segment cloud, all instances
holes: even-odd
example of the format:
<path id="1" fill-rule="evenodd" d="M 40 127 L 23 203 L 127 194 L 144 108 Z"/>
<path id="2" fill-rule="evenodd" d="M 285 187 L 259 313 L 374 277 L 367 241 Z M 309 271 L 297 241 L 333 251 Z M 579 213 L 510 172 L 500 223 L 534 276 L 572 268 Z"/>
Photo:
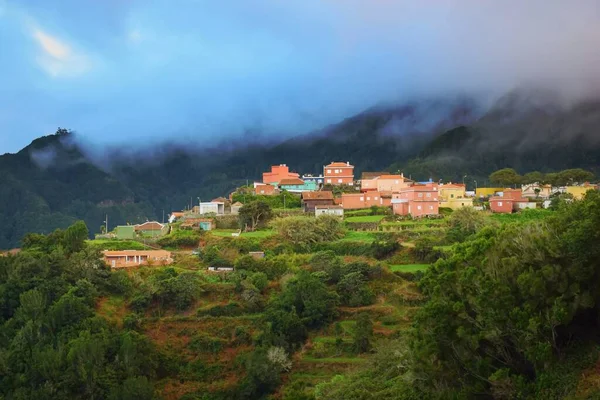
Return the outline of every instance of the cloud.
<path id="1" fill-rule="evenodd" d="M 517 87 L 531 85 L 548 87 L 574 100 L 596 95 L 600 92 L 600 19 L 597 0 L 566 2 L 562 0 L 446 0 L 417 2 L 413 0 L 324 0 L 310 3 L 302 0 L 272 0 L 203 2 L 135 1 L 106 0 L 99 2 L 30 0 L 11 4 L 10 14 L 18 12 L 39 23 L 23 35 L 22 28 L 4 18 L 0 27 L 0 61 L 10 73 L 0 77 L 0 107 L 6 102 L 14 117 L 0 126 L 0 132 L 18 131 L 30 137 L 40 136 L 39 119 L 43 115 L 44 126 L 62 126 L 77 130 L 83 136 L 102 142 L 154 143 L 159 140 L 191 140 L 202 143 L 251 137 L 278 138 L 296 135 L 334 123 L 377 104 L 403 104 L 409 100 L 464 93 L 478 98 L 498 97 Z M 48 75 L 30 71 L 32 57 Z M 35 49 L 27 51 L 33 36 Z"/>
<path id="2" fill-rule="evenodd" d="M 80 53 L 76 53 L 68 44 L 49 34 L 37 28 L 34 28 L 32 34 L 41 51 L 37 57 L 38 63 L 43 70 L 53 77 L 66 76 L 76 76 L 85 73 L 90 67 L 90 63 L 86 56 Z"/>

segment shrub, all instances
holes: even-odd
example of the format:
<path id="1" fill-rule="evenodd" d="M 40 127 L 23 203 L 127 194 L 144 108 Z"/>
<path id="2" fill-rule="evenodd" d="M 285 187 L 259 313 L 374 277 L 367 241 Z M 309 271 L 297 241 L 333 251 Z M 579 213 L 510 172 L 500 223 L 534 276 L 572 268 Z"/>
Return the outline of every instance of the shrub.
<path id="1" fill-rule="evenodd" d="M 224 342 L 222 339 L 214 337 L 209 336 L 205 334 L 198 334 L 191 338 L 190 342 L 188 343 L 188 347 L 192 350 L 198 352 L 207 353 L 211 353 L 215 354 L 220 352 L 223 348 Z"/>

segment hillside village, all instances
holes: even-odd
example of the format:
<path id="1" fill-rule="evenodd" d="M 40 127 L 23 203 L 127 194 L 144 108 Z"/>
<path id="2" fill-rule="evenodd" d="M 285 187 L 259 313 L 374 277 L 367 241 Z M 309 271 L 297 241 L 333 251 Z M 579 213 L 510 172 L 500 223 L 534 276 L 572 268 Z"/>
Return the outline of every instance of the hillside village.
<path id="1" fill-rule="evenodd" d="M 277 211 L 317 217 L 327 215 L 342 218 L 346 215 L 351 220 L 354 212 L 367 212 L 398 219 L 416 220 L 423 219 L 441 219 L 450 212 L 463 208 L 468 208 L 490 214 L 509 214 L 528 209 L 548 209 L 552 204 L 551 198 L 562 196 L 568 201 L 582 199 L 588 190 L 598 190 L 598 185 L 585 182 L 561 186 L 554 186 L 537 182 L 522 184 L 521 188 L 499 187 L 478 187 L 475 180 L 473 190 L 467 190 L 466 182 L 416 181 L 401 173 L 393 174 L 387 171 L 373 172 L 363 172 L 359 178 L 355 176 L 354 167 L 350 162 L 330 162 L 319 175 L 296 173 L 285 164 L 275 165 L 262 174 L 262 180 L 237 189 L 226 196 L 204 201 L 197 197 L 198 203 L 180 211 L 173 211 L 165 222 L 149 221 L 141 224 L 116 226 L 112 231 L 96 235 L 96 239 L 140 240 L 154 242 L 171 232 L 171 228 L 207 231 L 225 227 L 233 232 L 218 230 L 218 234 L 225 233 L 235 238 L 256 228 L 247 224 L 241 227 L 237 218 L 244 204 L 259 199 L 278 199 L 280 204 Z M 105 262 L 115 268 L 149 264 L 169 264 L 174 261 L 171 252 L 148 246 L 146 250 L 125 249 L 104 251 Z M 370 225 L 366 230 L 386 230 L 385 225 Z"/>

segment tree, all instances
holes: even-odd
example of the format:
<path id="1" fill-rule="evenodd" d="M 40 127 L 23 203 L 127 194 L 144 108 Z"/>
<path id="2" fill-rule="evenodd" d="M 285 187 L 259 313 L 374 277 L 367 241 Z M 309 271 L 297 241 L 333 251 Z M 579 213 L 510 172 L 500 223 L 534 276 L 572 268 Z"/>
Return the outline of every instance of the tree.
<path id="1" fill-rule="evenodd" d="M 449 219 L 449 227 L 447 234 L 448 239 L 453 242 L 463 242 L 467 237 L 476 233 L 483 227 L 485 226 L 486 222 L 485 216 L 471 207 L 462 207 L 452 213 Z"/>
<path id="2" fill-rule="evenodd" d="M 64 246 L 68 253 L 73 253 L 81 251 L 85 245 L 85 240 L 87 240 L 89 236 L 89 232 L 87 227 L 84 221 L 77 221 L 76 223 L 67 228 L 64 234 Z"/>
<path id="3" fill-rule="evenodd" d="M 510 186 L 515 185 L 521 183 L 521 177 L 514 169 L 510 168 L 505 168 L 496 171 L 490 174 L 489 178 L 492 183 L 504 186 Z"/>
<path id="4" fill-rule="evenodd" d="M 373 334 L 373 324 L 369 317 L 368 313 L 361 313 L 358 317 L 356 323 L 354 334 L 354 346 L 355 350 L 359 353 L 363 353 L 369 351 L 371 348 L 371 341 Z"/>
<path id="5" fill-rule="evenodd" d="M 526 184 L 530 184 L 537 183 L 541 184 L 545 182 L 545 178 L 544 174 L 538 171 L 532 171 L 534 172 L 525 173 L 527 174 L 523 175 L 521 183 Z"/>
<path id="6" fill-rule="evenodd" d="M 593 173 L 579 168 L 577 169 L 570 169 L 564 170 L 559 172 L 555 182 L 555 184 L 562 186 L 566 185 L 579 184 L 593 180 L 595 177 Z"/>
<path id="7" fill-rule="evenodd" d="M 259 225 L 263 225 L 271 219 L 273 215 L 271 207 L 267 203 L 263 201 L 253 201 L 240 208 L 239 213 L 239 220 L 242 227 L 250 226 L 251 230 L 255 230 Z"/>
<path id="8" fill-rule="evenodd" d="M 284 218 L 277 219 L 272 223 L 274 228 L 278 231 L 279 236 L 284 240 L 295 246 L 306 249 L 317 243 L 333 241 L 343 237 L 344 233 L 343 223 L 338 217 L 327 215 L 323 215 L 318 218 L 306 217 L 301 216 Z"/>

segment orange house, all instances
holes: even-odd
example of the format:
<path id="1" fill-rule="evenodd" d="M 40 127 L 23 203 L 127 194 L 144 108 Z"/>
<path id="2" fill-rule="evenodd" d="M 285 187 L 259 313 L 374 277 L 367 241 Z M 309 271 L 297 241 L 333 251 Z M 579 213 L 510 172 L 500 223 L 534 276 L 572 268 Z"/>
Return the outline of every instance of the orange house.
<path id="1" fill-rule="evenodd" d="M 347 162 L 346 163 L 340 162 L 333 162 L 328 165 L 324 166 L 324 183 L 334 185 L 343 185 L 341 184 L 354 185 L 354 166 Z"/>
<path id="2" fill-rule="evenodd" d="M 299 179 L 299 174 L 294 172 L 290 172 L 288 166 L 285 164 L 279 164 L 281 165 L 271 167 L 271 171 L 263 173 L 263 183 L 266 184 L 278 183 L 285 179 Z"/>
<path id="3" fill-rule="evenodd" d="M 341 199 L 341 204 L 345 210 L 369 208 L 373 206 L 384 206 L 384 200 L 382 196 L 379 192 L 374 192 L 370 191 L 365 193 L 343 193 Z"/>
<path id="4" fill-rule="evenodd" d="M 121 251 L 104 251 L 103 254 L 104 262 L 113 268 L 120 268 L 151 264 L 160 265 L 166 265 L 171 264 L 173 260 L 170 252 L 165 250 L 123 250 Z"/>
<path id="5" fill-rule="evenodd" d="M 402 189 L 408 187 L 413 181 L 407 178 L 405 178 L 403 174 L 398 175 L 394 175 L 386 174 L 388 175 L 383 175 L 369 179 L 365 179 L 361 181 L 361 191 L 365 192 L 369 191 L 390 192 L 398 192 Z"/>
<path id="6" fill-rule="evenodd" d="M 428 184 L 424 185 L 418 184 L 414 185 L 403 189 L 398 193 L 392 194 L 392 205 L 393 213 L 397 215 L 410 215 L 416 218 L 428 215 L 437 215 L 439 212 L 438 184 Z"/>

